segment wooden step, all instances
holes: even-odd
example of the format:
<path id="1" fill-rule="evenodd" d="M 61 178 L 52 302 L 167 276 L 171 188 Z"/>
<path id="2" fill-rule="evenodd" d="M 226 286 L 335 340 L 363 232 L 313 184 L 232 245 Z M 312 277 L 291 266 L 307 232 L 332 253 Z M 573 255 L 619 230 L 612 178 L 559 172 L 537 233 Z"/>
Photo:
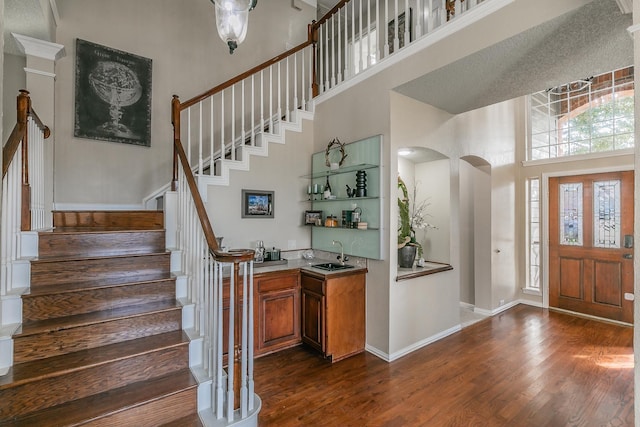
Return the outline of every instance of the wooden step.
<path id="1" fill-rule="evenodd" d="M 162 211 L 141 210 L 139 211 L 123 211 L 53 211 L 53 223 L 54 227 L 90 227 L 113 228 L 138 230 L 149 229 L 164 229 L 164 215 Z"/>
<path id="2" fill-rule="evenodd" d="M 31 286 L 105 280 L 110 281 L 117 279 L 125 279 L 130 275 L 144 275 L 162 272 L 169 273 L 170 267 L 170 252 L 136 255 L 123 255 L 110 257 L 73 258 L 62 260 L 35 260 L 31 262 Z"/>
<path id="3" fill-rule="evenodd" d="M 54 229 L 56 230 L 39 233 L 39 259 L 58 259 L 68 257 L 83 257 L 110 256 L 132 254 L 155 253 L 166 251 L 164 230 L 111 230 L 81 231 L 65 229 Z"/>
<path id="4" fill-rule="evenodd" d="M 204 425 L 201 420 L 198 414 L 194 413 L 182 418 L 166 423 L 161 425 L 161 427 L 203 427 Z"/>
<path id="5" fill-rule="evenodd" d="M 163 301 L 111 310 L 38 321 L 24 322 L 14 336 L 14 363 L 20 363 L 102 346 L 181 329 L 181 305 L 174 301 Z"/>
<path id="6" fill-rule="evenodd" d="M 188 337 L 181 330 L 111 345 L 14 365 L 6 376 L 0 378 L 0 419 L 7 419 L 96 394 L 144 380 L 169 374 L 174 371 L 188 368 Z"/>
<path id="7" fill-rule="evenodd" d="M 54 427 L 83 425 L 96 427 L 101 426 L 121 426 L 154 427 L 186 417 L 197 412 L 197 383 L 189 369 L 182 369 L 166 376 L 150 379 L 49 408 L 33 413 L 0 422 L 0 425 L 28 427 Z"/>
<path id="8" fill-rule="evenodd" d="M 33 287 L 30 292 L 22 296 L 23 322 L 27 322 L 114 309 L 153 302 L 162 301 L 169 301 L 175 299 L 175 277 L 163 272 L 157 280 L 140 280 L 127 283 L 105 284 L 101 281 L 40 286 Z"/>

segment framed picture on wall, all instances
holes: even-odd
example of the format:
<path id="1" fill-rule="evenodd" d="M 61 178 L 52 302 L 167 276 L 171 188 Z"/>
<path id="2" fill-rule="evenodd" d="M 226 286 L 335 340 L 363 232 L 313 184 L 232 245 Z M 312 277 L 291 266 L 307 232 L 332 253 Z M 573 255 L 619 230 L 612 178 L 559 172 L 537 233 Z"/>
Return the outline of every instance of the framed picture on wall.
<path id="1" fill-rule="evenodd" d="M 242 218 L 274 218 L 274 191 L 268 191 L 252 190 L 242 189 Z"/>
<path id="2" fill-rule="evenodd" d="M 83 40 L 76 39 L 75 87 L 75 114 L 74 137 L 123 143 L 149 147 L 151 140 L 151 95 L 152 61 L 153 60 Z"/>

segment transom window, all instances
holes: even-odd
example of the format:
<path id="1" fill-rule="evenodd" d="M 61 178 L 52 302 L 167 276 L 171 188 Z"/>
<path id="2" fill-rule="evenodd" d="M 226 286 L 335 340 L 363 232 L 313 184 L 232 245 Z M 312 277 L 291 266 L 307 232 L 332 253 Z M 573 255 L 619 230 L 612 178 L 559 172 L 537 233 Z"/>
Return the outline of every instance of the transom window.
<path id="1" fill-rule="evenodd" d="M 535 160 L 612 151 L 634 147 L 634 70 L 632 66 L 566 84 L 533 94 L 530 98 L 530 112 L 531 122 L 528 151 L 528 160 Z"/>

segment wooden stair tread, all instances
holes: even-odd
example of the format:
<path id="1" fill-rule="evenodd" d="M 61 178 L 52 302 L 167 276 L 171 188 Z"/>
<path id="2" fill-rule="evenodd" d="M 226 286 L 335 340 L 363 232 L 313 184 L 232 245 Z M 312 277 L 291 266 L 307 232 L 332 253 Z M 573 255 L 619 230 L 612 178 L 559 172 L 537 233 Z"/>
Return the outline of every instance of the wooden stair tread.
<path id="1" fill-rule="evenodd" d="M 94 289 L 123 286 L 163 281 L 175 280 L 175 275 L 165 272 L 160 272 L 152 274 L 136 275 L 133 274 L 129 276 L 120 278 L 109 278 L 80 282 L 75 282 L 47 285 L 33 285 L 28 292 L 22 296 L 25 298 L 61 293 L 71 292 Z"/>
<path id="2" fill-rule="evenodd" d="M 158 312 L 181 309 L 181 305 L 175 300 L 169 301 L 159 301 L 151 303 L 120 308 L 90 313 L 63 317 L 53 319 L 24 322 L 13 337 L 17 338 L 42 333 L 62 330 L 82 326 L 115 320 Z"/>
<path id="3" fill-rule="evenodd" d="M 113 226 L 109 227 L 105 226 L 74 226 L 70 227 L 60 226 L 52 229 L 40 232 L 40 234 L 72 234 L 92 234 L 115 233 L 156 233 L 160 232 L 165 233 L 164 229 L 131 228 L 120 226 Z"/>
<path id="4" fill-rule="evenodd" d="M 9 425 L 24 426 L 77 425 L 88 420 L 96 420 L 105 416 L 132 408 L 179 392 L 197 387 L 197 383 L 189 369 L 183 369 L 166 376 L 143 381 L 137 383 L 66 403 L 13 419 Z M 56 424 L 51 424 L 54 419 Z M 1 420 L 0 425 L 5 425 Z"/>
<path id="5" fill-rule="evenodd" d="M 161 427 L 203 427 L 204 425 L 201 420 L 198 414 L 195 413 L 188 416 L 186 416 L 168 423 L 162 424 Z"/>
<path id="6" fill-rule="evenodd" d="M 156 350 L 188 344 L 190 339 L 183 331 L 178 330 L 99 347 L 27 362 L 19 363 L 13 366 L 5 376 L 0 377 L 0 390 L 28 382 L 59 375 L 91 366 L 100 365 L 111 361 L 125 359 L 136 355 L 150 352 Z"/>
<path id="7" fill-rule="evenodd" d="M 65 262 L 69 262 L 91 260 L 105 260 L 106 263 L 109 259 L 120 258 L 148 257 L 157 256 L 165 256 L 171 253 L 169 251 L 162 251 L 164 252 L 144 253 L 120 254 L 112 255 L 81 256 L 57 257 L 38 258 L 31 260 L 32 264 L 56 263 Z"/>

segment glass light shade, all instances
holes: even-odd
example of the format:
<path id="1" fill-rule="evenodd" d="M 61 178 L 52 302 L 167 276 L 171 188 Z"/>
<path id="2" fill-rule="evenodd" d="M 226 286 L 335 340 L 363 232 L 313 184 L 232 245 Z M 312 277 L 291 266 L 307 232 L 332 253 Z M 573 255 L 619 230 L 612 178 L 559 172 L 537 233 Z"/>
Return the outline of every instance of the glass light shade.
<path id="1" fill-rule="evenodd" d="M 219 36 L 230 47 L 231 54 L 237 46 L 244 41 L 247 33 L 248 23 L 248 15 L 252 5 L 252 0 L 215 0 L 216 20 L 216 24 Z"/>

